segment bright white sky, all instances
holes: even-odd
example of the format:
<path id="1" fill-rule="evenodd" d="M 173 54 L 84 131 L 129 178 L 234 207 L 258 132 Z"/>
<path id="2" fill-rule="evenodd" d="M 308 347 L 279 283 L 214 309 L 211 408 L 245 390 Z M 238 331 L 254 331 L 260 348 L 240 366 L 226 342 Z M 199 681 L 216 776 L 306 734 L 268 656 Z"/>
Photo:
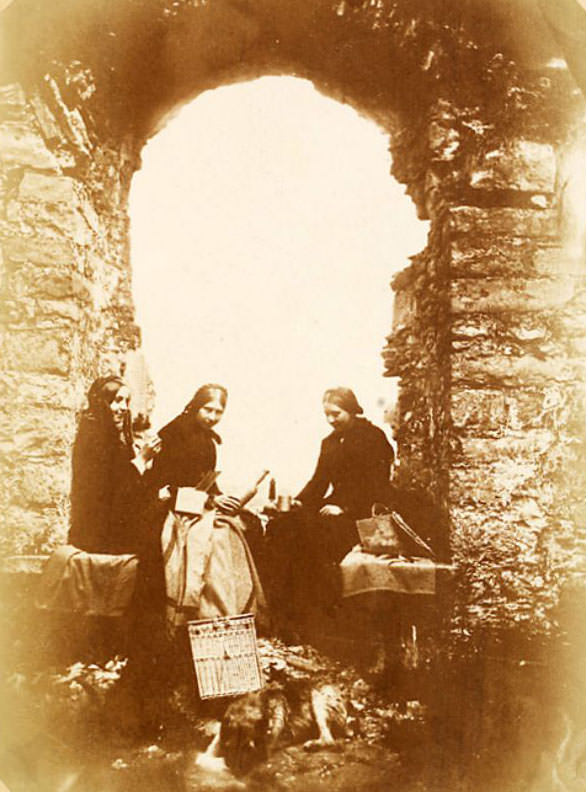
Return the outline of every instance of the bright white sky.
<path id="1" fill-rule="evenodd" d="M 381 425 L 384 405 L 392 396 L 392 382 L 382 377 L 381 348 L 391 327 L 392 305 L 391 278 L 426 242 L 427 224 L 417 220 L 412 203 L 389 173 L 388 136 L 349 107 L 320 95 L 307 80 L 268 77 L 207 92 L 188 105 L 144 148 L 142 169 L 135 175 L 131 195 L 132 249 L 135 298 L 145 353 L 158 397 L 153 425 L 158 428 L 181 410 L 199 384 L 214 380 L 229 387 L 229 404 L 219 430 L 224 440 L 220 453 L 221 485 L 225 492 L 247 486 L 264 467 L 270 468 L 282 492 L 296 492 L 312 474 L 322 437 L 329 431 L 321 410 L 322 391 L 334 385 L 352 386 L 370 419 Z"/>

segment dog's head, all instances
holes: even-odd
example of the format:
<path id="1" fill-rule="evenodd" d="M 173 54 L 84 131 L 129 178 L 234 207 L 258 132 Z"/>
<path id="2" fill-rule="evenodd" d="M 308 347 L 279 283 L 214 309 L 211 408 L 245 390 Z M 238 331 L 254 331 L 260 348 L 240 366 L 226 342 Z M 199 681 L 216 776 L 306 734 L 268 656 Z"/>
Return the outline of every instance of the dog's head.
<path id="1" fill-rule="evenodd" d="M 247 694 L 235 700 L 228 706 L 221 723 L 219 748 L 220 754 L 232 771 L 238 774 L 243 774 L 249 771 L 253 766 L 267 758 L 267 723 L 266 710 L 263 691 Z"/>

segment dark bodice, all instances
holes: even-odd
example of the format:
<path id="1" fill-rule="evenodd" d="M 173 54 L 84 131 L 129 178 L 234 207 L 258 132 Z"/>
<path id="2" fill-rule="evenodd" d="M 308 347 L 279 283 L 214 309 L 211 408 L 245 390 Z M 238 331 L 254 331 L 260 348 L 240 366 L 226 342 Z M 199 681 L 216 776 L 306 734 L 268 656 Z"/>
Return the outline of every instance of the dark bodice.
<path id="1" fill-rule="evenodd" d="M 216 470 L 216 450 L 215 443 L 220 441 L 214 432 L 202 428 L 190 417 L 182 415 L 158 432 L 163 442 L 160 452 L 155 458 L 151 469 L 147 474 L 147 479 L 158 487 L 169 486 L 173 489 L 182 486 L 196 486 L 204 474 Z M 213 487 L 212 492 L 218 492 L 217 488 Z"/>

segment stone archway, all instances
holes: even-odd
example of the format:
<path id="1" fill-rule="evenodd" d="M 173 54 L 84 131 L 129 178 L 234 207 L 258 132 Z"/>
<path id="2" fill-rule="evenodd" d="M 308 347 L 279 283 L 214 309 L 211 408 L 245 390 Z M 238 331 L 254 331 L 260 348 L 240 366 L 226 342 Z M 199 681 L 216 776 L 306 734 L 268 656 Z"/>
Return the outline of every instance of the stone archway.
<path id="1" fill-rule="evenodd" d="M 12 553 L 46 550 L 63 536 L 67 506 L 69 446 L 87 382 L 99 372 L 119 367 L 127 352 L 141 345 L 131 299 L 126 204 L 132 174 L 140 165 L 140 149 L 174 109 L 203 90 L 261 74 L 293 74 L 311 79 L 319 90 L 372 116 L 390 132 L 394 176 L 406 186 L 422 217 L 432 220 L 428 246 L 395 281 L 395 324 L 383 352 L 386 374 L 401 376 L 400 439 L 405 478 L 429 490 L 437 504 L 462 576 L 460 625 L 526 625 L 530 631 L 549 627 L 548 614 L 562 580 L 586 567 L 581 516 L 584 506 L 582 415 L 584 390 L 581 262 L 566 253 L 560 220 L 562 188 L 558 164 L 572 141 L 583 106 L 566 71 L 546 65 L 557 52 L 538 16 L 531 16 L 520 37 L 510 23 L 516 13 L 529 13 L 528 4 L 476 4 L 339 0 L 289 4 L 240 0 L 129 0 L 85 6 L 64 0 L 40 11 L 26 0 L 16 0 L 3 14 L 7 41 L 19 43 L 10 52 L 8 80 L 0 90 L 1 244 L 5 274 L 4 361 L 4 551 Z M 531 30 L 532 55 L 523 44 Z"/>

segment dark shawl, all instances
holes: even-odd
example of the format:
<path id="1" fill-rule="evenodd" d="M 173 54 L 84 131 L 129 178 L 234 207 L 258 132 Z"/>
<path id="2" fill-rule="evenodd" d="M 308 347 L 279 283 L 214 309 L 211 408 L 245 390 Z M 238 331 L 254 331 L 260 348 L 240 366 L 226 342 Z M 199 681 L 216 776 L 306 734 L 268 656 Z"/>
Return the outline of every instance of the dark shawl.
<path id="1" fill-rule="evenodd" d="M 137 469 L 131 463 L 134 450 L 121 440 L 114 428 L 87 411 L 82 415 L 73 448 L 72 463 L 70 543 L 82 550 L 95 553 L 117 553 L 136 552 L 137 534 L 137 517 L 142 497 L 141 477 Z"/>
<path id="2" fill-rule="evenodd" d="M 352 425 L 344 432 L 333 432 L 323 440 L 316 469 L 311 479 L 297 497 L 309 509 L 319 510 L 325 503 L 340 506 L 353 520 L 369 516 L 373 502 L 386 500 L 390 477 L 390 468 L 394 455 L 393 450 L 384 432 L 365 419 L 357 417 Z M 331 484 L 332 493 L 325 497 Z"/>
<path id="3" fill-rule="evenodd" d="M 216 433 L 199 425 L 193 415 L 183 413 L 158 432 L 162 442 L 161 450 L 155 458 L 151 470 L 147 472 L 148 480 L 158 488 L 169 485 L 172 489 L 182 486 L 196 486 L 204 474 L 216 470 L 216 444 L 222 442 Z M 218 487 L 212 487 L 212 492 L 218 494 Z"/>

